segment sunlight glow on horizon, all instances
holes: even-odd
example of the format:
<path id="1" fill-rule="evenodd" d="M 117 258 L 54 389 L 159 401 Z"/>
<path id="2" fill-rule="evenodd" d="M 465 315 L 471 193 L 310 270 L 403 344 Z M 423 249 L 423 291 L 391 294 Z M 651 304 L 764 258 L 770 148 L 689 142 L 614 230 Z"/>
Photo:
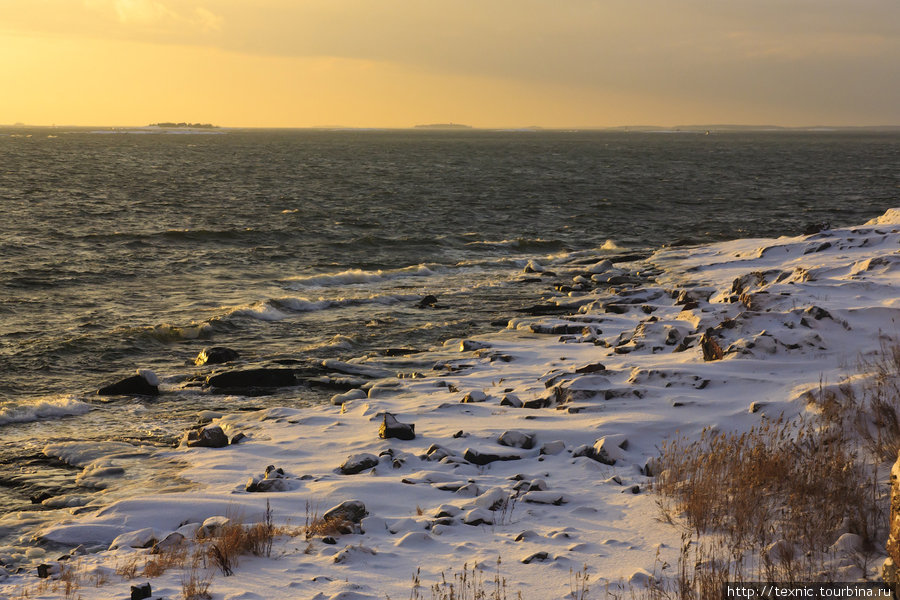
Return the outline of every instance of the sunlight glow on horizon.
<path id="1" fill-rule="evenodd" d="M 536 0 L 459 1 L 450 9 L 416 0 L 388 0 L 383 4 L 356 0 L 267 0 L 254 4 L 237 0 L 8 0 L 0 6 L 0 68 L 6 92 L 0 96 L 0 123 L 134 126 L 163 121 L 209 122 L 232 127 L 407 127 L 422 123 L 452 122 L 481 127 L 586 127 L 730 123 L 791 126 L 900 125 L 900 30 L 900 4 L 886 0 L 862 0 L 858 3 L 798 1 L 792 8 L 771 0 L 744 6 L 688 0 L 677 6 L 658 0 L 633 5 L 622 0 L 572 0 L 555 8 Z"/>

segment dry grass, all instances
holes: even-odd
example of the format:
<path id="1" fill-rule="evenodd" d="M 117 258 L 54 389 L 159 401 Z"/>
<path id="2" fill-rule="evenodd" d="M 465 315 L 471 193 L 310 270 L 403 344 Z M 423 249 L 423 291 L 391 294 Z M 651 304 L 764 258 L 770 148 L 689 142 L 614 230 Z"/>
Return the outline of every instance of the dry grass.
<path id="1" fill-rule="evenodd" d="M 305 519 L 305 523 L 300 532 L 304 537 L 305 540 L 310 541 L 315 537 L 335 537 L 353 532 L 355 528 L 355 524 L 351 521 L 343 519 L 331 519 L 326 521 L 319 513 L 318 507 L 312 507 L 308 500 L 306 506 Z"/>
<path id="2" fill-rule="evenodd" d="M 160 576 L 170 569 L 175 568 L 182 568 L 185 564 L 187 553 L 187 549 L 182 546 L 176 546 L 151 556 L 145 563 L 142 572 L 142 577 L 153 578 Z"/>
<path id="3" fill-rule="evenodd" d="M 707 428 L 696 440 L 677 439 L 663 445 L 656 467 L 658 475 L 653 487 L 664 518 L 685 528 L 675 576 L 656 579 L 644 594 L 655 600 L 708 600 L 720 598 L 723 582 L 756 578 L 780 582 L 829 581 L 834 578 L 830 546 L 844 533 L 858 534 L 862 547 L 851 558 L 866 576 L 886 534 L 888 507 L 886 473 L 900 448 L 900 346 L 883 349 L 879 357 L 860 366 L 865 375 L 847 379 L 842 386 L 820 387 L 806 396 L 811 415 L 790 421 L 784 419 L 766 420 L 745 433 L 720 433 Z"/>
<path id="4" fill-rule="evenodd" d="M 271 506 L 267 500 L 264 520 L 249 526 L 245 526 L 238 520 L 233 520 L 222 528 L 216 535 L 207 540 L 208 546 L 207 555 L 212 562 L 226 576 L 232 575 L 241 555 L 249 555 L 269 557 L 271 554 L 274 538 L 281 531 L 274 524 Z"/>
<path id="5" fill-rule="evenodd" d="M 205 562 L 203 553 L 199 551 L 193 555 L 190 567 L 182 576 L 182 592 L 183 600 L 210 600 L 212 596 L 209 591 L 213 575 L 211 571 L 205 567 Z"/>
<path id="6" fill-rule="evenodd" d="M 452 574 L 449 581 L 445 573 L 441 572 L 441 581 L 433 584 L 426 590 L 430 592 L 430 600 L 509 600 L 508 591 L 506 579 L 501 575 L 501 559 L 498 555 L 496 563 L 496 570 L 492 579 L 485 579 L 484 571 L 474 566 L 470 569 L 467 563 L 463 565 L 462 570 Z M 413 576 L 410 600 L 425 600 L 424 589 L 420 579 L 420 569 Z M 513 597 L 518 600 L 522 600 L 522 595 L 520 591 Z M 579 600 L 586 600 L 585 596 Z"/>

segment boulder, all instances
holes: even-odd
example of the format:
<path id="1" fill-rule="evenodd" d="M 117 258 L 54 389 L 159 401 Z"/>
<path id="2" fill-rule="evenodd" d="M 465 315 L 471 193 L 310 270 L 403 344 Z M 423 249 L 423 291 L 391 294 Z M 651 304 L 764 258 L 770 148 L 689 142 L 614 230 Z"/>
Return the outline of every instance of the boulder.
<path id="1" fill-rule="evenodd" d="M 369 514 L 363 502 L 358 500 L 348 500 L 326 511 L 322 517 L 325 522 L 339 522 L 343 521 L 358 524 Z"/>
<path id="2" fill-rule="evenodd" d="M 206 384 L 212 388 L 225 389 L 242 389 L 288 387 L 298 385 L 294 370 L 286 368 L 256 368 L 251 369 L 228 371 L 211 375 L 206 380 Z"/>
<path id="3" fill-rule="evenodd" d="M 416 306 L 420 308 L 436 307 L 438 300 L 435 295 L 426 295 L 418 302 Z"/>
<path id="4" fill-rule="evenodd" d="M 464 459 L 470 463 L 482 466 L 498 461 L 503 461 L 520 460 L 522 457 L 518 455 L 499 455 L 495 454 L 481 453 L 468 447 L 464 454 Z"/>
<path id="5" fill-rule="evenodd" d="M 511 393 L 508 393 L 503 396 L 500 402 L 500 406 L 510 406 L 516 408 L 521 408 L 523 404 L 522 400 L 516 395 Z"/>
<path id="6" fill-rule="evenodd" d="M 497 441 L 500 445 L 524 449 L 531 449 L 534 445 L 535 437 L 533 434 L 529 434 L 514 430 L 508 430 L 501 434 Z"/>
<path id="7" fill-rule="evenodd" d="M 191 447 L 197 447 L 220 448 L 229 445 L 229 439 L 218 425 L 203 428 L 198 430 L 196 429 L 186 432 L 182 440 L 182 444 Z"/>
<path id="8" fill-rule="evenodd" d="M 209 364 L 220 364 L 230 362 L 239 358 L 239 353 L 231 348 L 217 346 L 202 349 L 195 359 L 195 364 L 199 366 Z"/>
<path id="9" fill-rule="evenodd" d="M 560 453 L 564 451 L 566 447 L 565 441 L 559 440 L 554 440 L 556 441 L 547 442 L 542 445 L 539 452 L 542 455 L 555 455 Z"/>
<path id="10" fill-rule="evenodd" d="M 469 392 L 462 398 L 461 403 L 479 403 L 487 401 L 487 394 L 480 390 L 474 390 Z"/>
<path id="11" fill-rule="evenodd" d="M 97 394 L 102 396 L 119 395 L 157 396 L 159 394 L 158 385 L 158 379 L 152 371 L 141 369 L 137 374 L 98 389 Z"/>
<path id="12" fill-rule="evenodd" d="M 139 548 L 149 548 L 157 543 L 157 539 L 155 530 L 151 528 L 142 529 L 119 535 L 113 540 L 108 549 L 113 550 L 124 547 Z"/>
<path id="13" fill-rule="evenodd" d="M 341 473 L 347 475 L 357 474 L 374 467 L 379 463 L 378 457 L 369 453 L 362 453 L 349 456 L 339 468 Z"/>
<path id="14" fill-rule="evenodd" d="M 130 600 L 144 600 L 152 597 L 152 591 L 151 584 L 148 582 L 143 584 L 137 585 L 132 585 L 130 589 L 131 597 L 130 595 Z"/>
<path id="15" fill-rule="evenodd" d="M 332 396 L 330 400 L 331 405 L 340 406 L 345 402 L 367 398 L 368 396 L 367 391 L 357 388 L 343 393 Z"/>
<path id="16" fill-rule="evenodd" d="M 704 361 L 710 361 L 721 360 L 724 356 L 724 352 L 718 342 L 718 339 L 710 329 L 700 337 L 700 344 L 702 351 Z"/>
<path id="17" fill-rule="evenodd" d="M 415 439 L 414 424 L 400 423 L 392 413 L 384 413 L 383 420 L 379 430 L 379 437 L 385 439 L 394 438 L 407 441 Z"/>

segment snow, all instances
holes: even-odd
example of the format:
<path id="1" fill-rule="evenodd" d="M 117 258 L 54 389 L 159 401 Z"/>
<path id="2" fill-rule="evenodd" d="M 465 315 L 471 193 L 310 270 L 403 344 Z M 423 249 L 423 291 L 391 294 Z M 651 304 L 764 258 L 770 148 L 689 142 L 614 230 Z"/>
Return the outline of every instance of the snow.
<path id="1" fill-rule="evenodd" d="M 806 411 L 805 392 L 847 378 L 849 366 L 898 340 L 897 262 L 900 249 L 900 208 L 864 225 L 825 231 L 810 236 L 739 240 L 703 246 L 662 249 L 632 270 L 656 274 L 636 292 L 628 284 L 554 299 L 577 307 L 569 317 L 516 317 L 504 331 L 438 349 L 463 348 L 456 356 L 471 368 L 432 371 L 419 378 L 397 379 L 389 362 L 338 364 L 346 372 L 386 377 L 368 391 L 336 395 L 331 404 L 301 409 L 282 408 L 220 416 L 213 421 L 230 434 L 245 431 L 250 437 L 235 447 L 175 449 L 169 455 L 190 464 L 180 475 L 199 484 L 191 491 L 130 497 L 46 528 L 40 535 L 47 541 L 114 547 L 73 559 L 86 574 L 118 565 L 135 556 L 146 561 L 149 550 L 128 547 L 164 539 L 178 528 L 189 537 L 200 523 L 260 522 L 269 503 L 277 525 L 302 526 L 310 510 L 317 514 L 352 498 L 363 502 L 368 513 L 359 532 L 336 536 L 337 545 L 284 535 L 276 539 L 271 558 L 242 557 L 231 578 L 216 574 L 209 589 L 215 599 L 359 598 L 408 597 L 417 568 L 424 589 L 467 564 L 486 568 L 485 580 L 492 580 L 499 555 L 508 589 L 530 598 L 569 598 L 570 574 L 586 565 L 597 590 L 607 581 L 646 585 L 659 563 L 676 564 L 681 530 L 661 520 L 645 469 L 667 437 L 698 434 L 701 429 L 746 430 L 768 416 L 795 416 Z M 85 585 L 77 591 L 82 598 L 127 597 L 129 587 L 146 579 L 126 580 L 112 573 L 103 587 Z M 266 471 L 268 464 L 283 469 L 290 484 L 268 493 L 245 492 L 246 482 Z M 378 429 L 385 412 L 416 426 L 414 440 L 379 439 Z M 180 598 L 183 570 L 173 569 L 151 580 L 155 597 Z M 73 442 L 55 453 L 78 465 L 102 465 L 91 450 Z M 706 363 L 698 341 L 711 328 L 725 356 Z M 373 467 L 356 474 L 343 475 L 338 466 L 358 454 L 376 459 Z M 34 574 L 11 574 L 0 585 L 0 596 L 33 581 Z M 561 335 L 534 333 L 562 323 L 584 325 L 582 332 Z M 479 466 L 463 459 L 468 450 L 505 458 Z M 504 431 L 508 437 L 535 436 L 528 448 L 497 443 Z M 528 408 L 499 404 L 504 396 L 547 406 Z M 690 304 L 675 304 L 682 289 L 695 300 Z M 610 268 L 600 261 L 587 269 L 588 275 Z M 853 547 L 853 537 L 835 541 L 835 548 Z M 306 285 L 325 285 L 324 279 L 308 279 Z M 35 591 L 31 598 L 55 597 Z"/>

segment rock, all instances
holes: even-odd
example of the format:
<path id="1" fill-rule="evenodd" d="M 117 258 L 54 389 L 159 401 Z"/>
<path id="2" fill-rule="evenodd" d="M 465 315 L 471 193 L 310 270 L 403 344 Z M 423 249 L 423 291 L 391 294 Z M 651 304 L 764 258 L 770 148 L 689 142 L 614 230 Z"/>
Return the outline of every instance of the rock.
<path id="1" fill-rule="evenodd" d="M 481 466 L 486 465 L 498 461 L 503 461 L 520 460 L 522 456 L 516 455 L 499 455 L 495 454 L 481 453 L 468 447 L 464 454 L 464 459 L 469 462 Z"/>
<path id="2" fill-rule="evenodd" d="M 322 543 L 330 545 L 333 545 L 337 544 L 337 540 L 333 537 L 331 536 L 326 536 L 322 538 Z"/>
<path id="3" fill-rule="evenodd" d="M 38 578 L 46 579 L 54 575 L 58 575 L 61 571 L 60 565 L 56 562 L 48 564 L 43 563 L 39 564 L 36 568 Z"/>
<path id="4" fill-rule="evenodd" d="M 197 447 L 220 448 L 229 445 L 229 439 L 218 425 L 208 426 L 198 430 L 196 429 L 186 432 L 181 443 L 189 447 Z"/>
<path id="5" fill-rule="evenodd" d="M 501 487 L 494 487 L 481 494 L 475 499 L 474 503 L 476 507 L 491 511 L 495 511 L 502 507 L 508 500 L 508 495 Z"/>
<path id="6" fill-rule="evenodd" d="M 536 561 L 546 561 L 549 557 L 549 553 L 545 551 L 540 551 L 532 554 L 520 560 L 525 564 L 529 564 Z"/>
<path id="7" fill-rule="evenodd" d="M 561 492 L 557 492 L 541 490 L 536 490 L 534 491 L 529 491 L 522 496 L 523 501 L 530 503 L 560 505 L 566 503 L 566 497 Z"/>
<path id="8" fill-rule="evenodd" d="M 510 406 L 516 408 L 522 408 L 523 404 L 522 400 L 515 394 L 510 393 L 504 395 L 501 400 L 500 403 L 501 406 Z"/>
<path id="9" fill-rule="evenodd" d="M 587 268 L 587 272 L 593 274 L 599 274 L 609 270 L 613 267 L 612 263 L 608 260 L 602 260 Z"/>
<path id="10" fill-rule="evenodd" d="M 566 447 L 565 442 L 560 440 L 554 440 L 556 441 L 547 442 L 542 445 L 539 451 L 540 455 L 555 455 L 560 453 L 564 451 Z"/>
<path id="11" fill-rule="evenodd" d="M 704 361 L 710 361 L 721 360 L 724 356 L 724 352 L 717 340 L 717 338 L 710 329 L 700 337 L 700 344 L 702 351 Z"/>
<path id="12" fill-rule="evenodd" d="M 363 502 L 358 500 L 348 500 L 326 511 L 322 517 L 325 522 L 348 522 L 358 524 L 369 514 Z"/>
<path id="13" fill-rule="evenodd" d="M 600 372 L 604 372 L 606 368 L 603 363 L 593 363 L 587 364 L 580 366 L 575 369 L 575 373 L 584 374 L 588 374 Z"/>
<path id="14" fill-rule="evenodd" d="M 233 436 L 230 441 L 230 445 L 234 445 L 239 443 L 248 438 L 243 432 L 240 432 Z"/>
<path id="15" fill-rule="evenodd" d="M 593 446 L 583 445 L 573 451 L 572 457 L 580 457 L 584 456 L 607 465 L 615 465 L 615 460 L 611 458 L 604 452 L 598 452 Z"/>
<path id="16" fill-rule="evenodd" d="M 208 538 L 219 534 L 222 530 L 224 528 L 231 523 L 230 519 L 224 516 L 215 516 L 205 519 L 198 529 L 196 534 L 198 538 Z"/>
<path id="17" fill-rule="evenodd" d="M 392 413 L 384 413 L 383 417 L 383 421 L 379 429 L 379 437 L 385 439 L 394 438 L 407 441 L 415 439 L 415 424 L 400 423 Z"/>
<path id="18" fill-rule="evenodd" d="M 541 264 L 534 260 L 529 260 L 525 267 L 523 268 L 523 272 L 527 274 L 542 273 L 545 269 Z"/>
<path id="19" fill-rule="evenodd" d="M 152 597 L 152 591 L 151 586 L 149 582 L 139 585 L 132 585 L 130 589 L 131 593 L 131 600 L 143 600 Z"/>
<path id="20" fill-rule="evenodd" d="M 485 342 L 481 342 L 479 341 L 466 339 L 460 342 L 459 350 L 462 352 L 469 351 L 473 351 L 492 347 L 491 345 Z"/>
<path id="21" fill-rule="evenodd" d="M 627 458 L 624 452 L 628 447 L 628 441 L 623 435 L 612 435 L 606 436 L 596 441 L 593 447 L 596 456 L 613 461 L 605 464 L 613 464 L 617 461 Z M 604 463 L 604 460 L 599 461 Z"/>
<path id="22" fill-rule="evenodd" d="M 150 371 L 142 370 L 144 374 L 138 374 L 128 377 L 117 382 L 100 388 L 97 392 L 98 395 L 106 396 L 115 395 L 128 395 L 155 396 L 159 395 L 158 384 L 158 378 Z M 155 381 L 156 383 L 151 384 L 147 377 L 152 374 L 151 380 Z"/>
<path id="23" fill-rule="evenodd" d="M 297 380 L 293 370 L 286 368 L 257 368 L 242 370 L 228 371 L 208 376 L 205 383 L 212 388 L 225 389 L 243 389 L 288 387 L 297 385 Z"/>
<path id="24" fill-rule="evenodd" d="M 461 403 L 479 403 L 487 401 L 487 395 L 482 391 L 478 390 L 474 390 L 469 392 L 462 398 Z"/>
<path id="25" fill-rule="evenodd" d="M 378 464 L 379 460 L 377 456 L 369 453 L 362 453 L 349 456 L 339 468 L 342 474 L 349 475 L 357 474 L 374 467 Z"/>
<path id="26" fill-rule="evenodd" d="M 339 406 L 348 401 L 363 399 L 367 398 L 368 395 L 366 391 L 358 388 L 339 394 L 337 394 L 331 397 L 330 402 L 332 405 Z"/>
<path id="27" fill-rule="evenodd" d="M 419 308 L 433 308 L 437 306 L 438 300 L 435 295 L 426 295 L 415 305 Z"/>
<path id="28" fill-rule="evenodd" d="M 499 436 L 497 441 L 500 445 L 524 449 L 531 449 L 534 445 L 535 437 L 533 434 L 529 434 L 513 430 L 508 430 Z"/>
<path id="29" fill-rule="evenodd" d="M 139 548 L 149 548 L 157 543 L 156 532 L 151 528 L 144 528 L 117 536 L 110 545 L 108 549 L 113 550 L 124 547 Z"/>
<path id="30" fill-rule="evenodd" d="M 806 225 L 803 232 L 803 235 L 813 235 L 822 231 L 831 229 L 830 223 L 826 221 L 819 222 L 811 222 Z"/>
<path id="31" fill-rule="evenodd" d="M 158 554 L 180 546 L 183 544 L 186 538 L 182 533 L 176 532 L 172 532 L 164 538 L 153 545 L 151 552 L 151 554 Z"/>
<path id="32" fill-rule="evenodd" d="M 493 524 L 494 518 L 490 512 L 482 508 L 476 508 L 469 511 L 463 518 L 463 522 L 468 525 L 475 526 L 485 524 Z"/>
<path id="33" fill-rule="evenodd" d="M 230 362 L 236 360 L 240 356 L 238 352 L 230 348 L 217 346 L 202 349 L 195 359 L 195 364 L 199 366 L 209 364 L 220 364 Z"/>

